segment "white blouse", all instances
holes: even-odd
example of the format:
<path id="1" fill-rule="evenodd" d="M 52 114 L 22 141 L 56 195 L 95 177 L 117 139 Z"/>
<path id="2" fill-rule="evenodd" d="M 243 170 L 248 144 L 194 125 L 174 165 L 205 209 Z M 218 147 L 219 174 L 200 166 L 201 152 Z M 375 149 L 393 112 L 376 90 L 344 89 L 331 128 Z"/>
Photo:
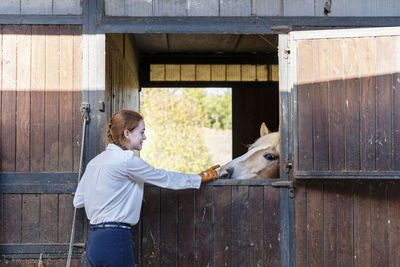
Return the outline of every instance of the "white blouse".
<path id="1" fill-rule="evenodd" d="M 123 150 L 115 144 L 109 144 L 104 152 L 101 153 L 89 162 L 78 186 L 75 194 L 73 203 L 76 208 L 80 208 L 84 207 L 87 216 L 91 224 L 95 224 L 105 222 L 123 222 L 133 225 L 137 223 L 139 219 L 143 195 L 144 183 L 149 183 L 160 187 L 172 189 L 199 188 L 201 183 L 201 176 L 196 174 L 187 174 L 175 172 L 169 172 L 162 169 L 156 169 L 137 156 L 135 156 L 133 151 Z"/>

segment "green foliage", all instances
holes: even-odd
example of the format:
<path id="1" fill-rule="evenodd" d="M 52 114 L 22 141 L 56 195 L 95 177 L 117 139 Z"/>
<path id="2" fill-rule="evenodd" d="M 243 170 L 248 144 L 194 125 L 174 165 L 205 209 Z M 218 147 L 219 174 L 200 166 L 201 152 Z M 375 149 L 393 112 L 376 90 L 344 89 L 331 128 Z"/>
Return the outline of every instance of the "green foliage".
<path id="1" fill-rule="evenodd" d="M 202 98 L 197 92 L 189 90 L 171 89 L 146 88 L 141 96 L 141 111 L 144 116 L 146 124 L 146 133 L 147 139 L 144 144 L 141 155 L 144 159 L 155 167 L 175 171 L 191 173 L 198 173 L 211 165 L 211 159 L 204 142 L 200 127 L 206 120 L 198 101 Z"/>
<path id="2" fill-rule="evenodd" d="M 200 105 L 203 113 L 206 114 L 207 118 L 203 125 L 208 128 L 223 129 L 232 129 L 232 94 L 231 90 L 227 90 L 226 94 L 206 94 L 204 89 L 190 89 L 189 93 L 193 98 L 197 99 L 197 101 Z M 208 90 L 211 91 L 212 89 Z"/>

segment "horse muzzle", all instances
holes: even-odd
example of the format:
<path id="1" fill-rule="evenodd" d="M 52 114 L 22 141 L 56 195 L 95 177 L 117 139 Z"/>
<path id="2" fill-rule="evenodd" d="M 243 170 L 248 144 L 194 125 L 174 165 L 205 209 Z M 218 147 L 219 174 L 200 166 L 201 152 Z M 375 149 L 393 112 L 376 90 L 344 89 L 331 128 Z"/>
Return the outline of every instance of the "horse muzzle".
<path id="1" fill-rule="evenodd" d="M 231 179 L 232 175 L 234 171 L 234 169 L 232 168 L 227 168 L 227 169 L 222 171 L 222 173 L 219 177 L 219 179 Z"/>

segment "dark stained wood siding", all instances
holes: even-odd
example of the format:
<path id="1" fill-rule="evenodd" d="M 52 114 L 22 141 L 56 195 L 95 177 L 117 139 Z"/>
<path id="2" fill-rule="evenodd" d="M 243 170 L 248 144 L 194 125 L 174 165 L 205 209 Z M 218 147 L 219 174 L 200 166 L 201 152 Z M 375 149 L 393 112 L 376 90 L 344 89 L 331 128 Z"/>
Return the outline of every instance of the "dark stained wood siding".
<path id="1" fill-rule="evenodd" d="M 250 185 L 222 186 L 205 185 L 199 190 L 189 190 L 177 191 L 162 189 L 152 186 L 146 186 L 141 220 L 134 231 L 136 233 L 142 232 L 140 238 L 143 244 L 134 243 L 135 258 L 139 266 L 280 266 L 280 224 L 281 220 L 280 207 L 280 189 L 265 185 L 254 186 Z"/>
<path id="2" fill-rule="evenodd" d="M 295 153 L 295 170 L 302 172 L 302 176 L 320 171 L 347 171 L 351 172 L 368 171 L 394 171 L 400 168 L 398 159 L 399 149 L 397 104 L 399 95 L 396 90 L 398 86 L 398 59 L 392 55 L 397 52 L 396 36 L 392 37 L 379 36 L 381 37 L 316 39 L 298 40 L 297 53 L 297 127 L 295 127 L 297 142 Z"/>
<path id="3" fill-rule="evenodd" d="M 80 107 L 82 100 L 82 27 L 67 25 L 0 25 L 0 67 L 1 103 L 0 107 L 1 155 L 1 171 L 10 173 L 15 172 L 78 172 L 81 142 L 82 121 Z M 6 245 L 11 243 L 15 245 L 52 243 L 65 244 L 69 242 L 73 214 L 72 195 L 63 193 L 51 193 L 41 194 L 33 192 L 29 193 L 1 194 L 0 243 Z M 1 260 L 0 265 L 13 266 L 38 264 L 38 259 L 33 260 Z M 76 241 L 83 242 L 83 210 L 79 210 Z M 50 266 L 65 266 L 65 259 L 59 260 L 44 259 L 43 264 Z M 78 260 L 74 259 L 71 266 L 79 266 Z"/>
<path id="4" fill-rule="evenodd" d="M 296 251 L 295 256 L 296 266 L 398 266 L 398 261 L 400 215 L 398 211 L 399 195 L 393 192 L 399 188 L 399 182 L 395 181 L 319 181 L 317 182 L 300 182 L 296 184 L 295 207 L 295 243 Z"/>

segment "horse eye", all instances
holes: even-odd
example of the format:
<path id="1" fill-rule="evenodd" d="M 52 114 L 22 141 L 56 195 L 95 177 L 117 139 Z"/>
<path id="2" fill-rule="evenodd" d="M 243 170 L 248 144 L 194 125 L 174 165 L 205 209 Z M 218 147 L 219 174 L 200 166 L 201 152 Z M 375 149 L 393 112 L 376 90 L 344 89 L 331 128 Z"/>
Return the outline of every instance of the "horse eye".
<path id="1" fill-rule="evenodd" d="M 270 153 L 266 153 L 265 155 L 264 153 L 264 158 L 267 160 L 272 161 L 276 159 L 277 158 L 274 154 Z"/>

